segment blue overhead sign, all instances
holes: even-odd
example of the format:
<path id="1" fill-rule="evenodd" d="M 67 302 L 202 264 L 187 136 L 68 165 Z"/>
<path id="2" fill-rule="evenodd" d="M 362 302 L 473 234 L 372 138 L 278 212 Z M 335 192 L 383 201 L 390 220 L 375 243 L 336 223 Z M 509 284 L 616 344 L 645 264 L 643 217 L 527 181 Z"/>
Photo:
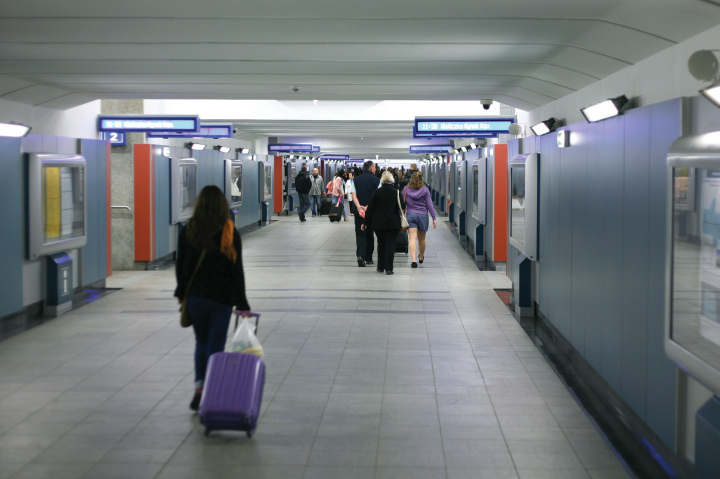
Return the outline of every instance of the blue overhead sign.
<path id="1" fill-rule="evenodd" d="M 313 152 L 313 144 L 273 144 L 268 146 L 268 152 Z"/>
<path id="2" fill-rule="evenodd" d="M 313 146 L 312 148 L 312 152 L 316 153 L 321 151 L 321 150 L 320 146 Z"/>
<path id="3" fill-rule="evenodd" d="M 197 130 L 191 131 L 156 131 L 148 132 L 148 137 L 157 138 L 233 138 L 233 125 L 229 124 L 201 124 Z"/>
<path id="4" fill-rule="evenodd" d="M 101 139 L 105 141 L 109 141 L 111 145 L 120 145 L 118 146 L 126 145 L 126 136 L 125 132 L 100 132 Z"/>
<path id="5" fill-rule="evenodd" d="M 507 133 L 510 126 L 514 122 L 514 118 L 416 118 L 413 133 L 413 137 L 449 137 L 453 138 L 466 137 L 470 137 L 485 138 Z"/>
<path id="6" fill-rule="evenodd" d="M 98 116 L 98 131 L 114 131 L 137 132 L 166 131 L 197 131 L 200 123 L 199 117 L 195 116 Z"/>
<path id="7" fill-rule="evenodd" d="M 347 155 L 323 155 L 319 158 L 326 160 L 338 160 L 345 161 L 349 160 L 349 156 Z"/>
<path id="8" fill-rule="evenodd" d="M 453 145 L 410 145 L 409 153 L 445 153 L 450 151 L 453 147 Z"/>

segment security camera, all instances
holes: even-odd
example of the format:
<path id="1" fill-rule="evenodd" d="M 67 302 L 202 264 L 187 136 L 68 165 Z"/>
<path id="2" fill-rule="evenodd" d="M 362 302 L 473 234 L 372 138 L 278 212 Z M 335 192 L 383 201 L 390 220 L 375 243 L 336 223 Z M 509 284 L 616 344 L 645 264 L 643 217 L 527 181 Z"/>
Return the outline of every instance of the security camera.
<path id="1" fill-rule="evenodd" d="M 296 93 L 300 91 L 300 88 L 297 86 L 293 86 L 292 89 L 292 91 Z"/>
<path id="2" fill-rule="evenodd" d="M 485 110 L 489 110 L 492 104 L 493 104 L 493 100 L 491 99 L 481 99 L 480 102 Z"/>
<path id="3" fill-rule="evenodd" d="M 235 128 L 233 128 L 233 133 L 237 133 L 237 129 Z"/>

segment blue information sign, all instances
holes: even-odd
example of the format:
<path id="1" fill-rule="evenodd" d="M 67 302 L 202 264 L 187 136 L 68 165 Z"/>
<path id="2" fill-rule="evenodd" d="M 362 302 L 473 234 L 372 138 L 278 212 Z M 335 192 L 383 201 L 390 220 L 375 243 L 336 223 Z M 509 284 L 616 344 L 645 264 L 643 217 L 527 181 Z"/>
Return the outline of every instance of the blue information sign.
<path id="1" fill-rule="evenodd" d="M 126 136 L 125 132 L 101 132 L 101 139 L 105 141 L 109 141 L 111 145 L 126 145 Z"/>
<path id="2" fill-rule="evenodd" d="M 320 159 L 331 160 L 338 160 L 345 161 L 349 160 L 349 156 L 347 155 L 321 155 Z"/>
<path id="3" fill-rule="evenodd" d="M 514 118 L 416 118 L 413 133 L 414 137 L 476 137 L 480 138 L 484 137 L 495 136 L 499 134 L 508 133 L 509 126 L 514 122 Z"/>
<path id="4" fill-rule="evenodd" d="M 313 152 L 313 144 L 273 144 L 268 146 L 268 152 Z"/>
<path id="5" fill-rule="evenodd" d="M 148 132 L 147 136 L 154 138 L 233 138 L 233 125 L 229 124 L 202 124 L 197 131 L 188 132 L 174 131 L 158 131 Z"/>
<path id="6" fill-rule="evenodd" d="M 410 145 L 409 153 L 440 153 L 449 152 L 453 147 L 453 145 Z"/>
<path id="7" fill-rule="evenodd" d="M 98 131 L 115 131 L 138 132 L 163 131 L 197 131 L 200 123 L 199 117 L 195 116 L 98 116 Z"/>
<path id="8" fill-rule="evenodd" d="M 312 148 L 312 152 L 315 153 L 320 152 L 321 150 L 320 146 L 313 146 Z"/>

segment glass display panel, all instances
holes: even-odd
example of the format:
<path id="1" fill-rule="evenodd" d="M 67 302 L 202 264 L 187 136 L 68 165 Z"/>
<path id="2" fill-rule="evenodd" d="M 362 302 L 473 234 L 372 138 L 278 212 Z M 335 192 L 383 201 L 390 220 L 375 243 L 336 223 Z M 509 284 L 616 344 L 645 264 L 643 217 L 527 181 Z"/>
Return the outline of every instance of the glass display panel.
<path id="1" fill-rule="evenodd" d="M 180 195 L 179 214 L 180 219 L 192 217 L 193 211 L 197 196 L 197 183 L 196 179 L 197 169 L 197 165 L 188 165 L 186 166 L 180 165 L 179 186 Z"/>
<path id="2" fill-rule="evenodd" d="M 265 165 L 265 197 L 268 197 L 272 195 L 272 166 L 270 165 Z"/>
<path id="3" fill-rule="evenodd" d="M 525 244 L 525 167 L 511 167 L 511 225 L 510 236 L 521 243 Z"/>
<path id="4" fill-rule="evenodd" d="M 296 171 L 296 167 L 294 164 L 291 169 L 291 190 L 295 190 L 296 185 L 295 184 Z"/>
<path id="5" fill-rule="evenodd" d="M 479 165 L 476 164 L 472 166 L 473 183 L 472 192 L 473 199 L 472 197 L 472 212 L 473 216 L 477 217 L 479 210 L 478 204 L 479 188 Z"/>
<path id="6" fill-rule="evenodd" d="M 41 180 L 42 236 L 43 244 L 47 244 L 79 237 L 84 235 L 85 216 L 84 177 L 84 167 L 60 167 L 43 164 L 42 169 Z"/>
<path id="7" fill-rule="evenodd" d="M 232 203 L 238 203 L 242 202 L 242 164 L 239 162 L 233 162 L 231 168 L 231 199 Z"/>
<path id="8" fill-rule="evenodd" d="M 701 169 L 673 168 L 673 212 L 672 275 L 672 310 L 670 326 L 670 338 L 715 369 L 720 369 L 720 169 Z M 687 179 L 694 174 L 698 178 L 696 196 L 699 200 L 699 208 L 696 222 L 677 206 L 687 204 Z"/>

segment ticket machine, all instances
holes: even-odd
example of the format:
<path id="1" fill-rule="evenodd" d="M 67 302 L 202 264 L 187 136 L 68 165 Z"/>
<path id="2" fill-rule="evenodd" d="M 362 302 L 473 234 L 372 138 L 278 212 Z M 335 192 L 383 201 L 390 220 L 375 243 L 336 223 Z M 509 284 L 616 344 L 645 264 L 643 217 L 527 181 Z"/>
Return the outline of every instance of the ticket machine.
<path id="1" fill-rule="evenodd" d="M 446 161 L 440 164 L 438 179 L 439 185 L 439 193 L 440 213 L 446 216 L 447 212 L 447 173 L 448 165 Z"/>
<path id="2" fill-rule="evenodd" d="M 234 160 L 230 159 L 224 159 L 224 189 L 226 198 L 230 208 L 230 219 L 234 221 L 239 208 L 242 204 L 243 194 L 243 189 L 242 160 L 238 159 Z"/>
<path id="3" fill-rule="evenodd" d="M 695 477 L 703 479 L 715 477 L 720 469 L 720 459 L 717 454 L 720 449 L 720 189 L 720 131 L 701 135 L 685 136 L 675 141 L 669 151 L 667 159 L 666 250 L 669 265 L 666 269 L 665 328 L 664 346 L 666 354 L 682 370 L 714 393 L 698 411 L 695 418 Z"/>
<path id="4" fill-rule="evenodd" d="M 469 195 L 468 203 L 471 215 L 477 222 L 475 233 L 473 256 L 476 262 L 481 262 L 486 260 L 485 255 L 484 234 L 487 221 L 487 158 L 478 158 L 471 161 L 470 166 L 471 170 L 470 174 L 472 183 L 469 189 Z M 473 150 L 469 154 L 475 152 L 479 152 L 482 150 Z"/>
<path id="5" fill-rule="evenodd" d="M 271 160 L 258 161 L 258 190 L 259 212 L 259 225 L 266 225 L 270 220 L 272 210 L 271 208 L 273 197 L 273 157 L 269 157 Z"/>
<path id="6" fill-rule="evenodd" d="M 452 161 L 448 166 L 448 215 L 449 223 L 454 226 L 456 222 L 457 200 L 457 175 L 458 161 Z"/>
<path id="7" fill-rule="evenodd" d="M 515 266 L 518 270 L 517 279 L 514 283 L 513 299 L 515 303 L 515 315 L 522 317 L 534 317 L 534 312 L 532 296 L 532 267 L 531 263 L 538 260 L 538 216 L 539 186 L 539 154 L 524 154 L 513 157 L 508 163 L 508 215 L 510 222 L 509 244 L 519 251 L 520 255 L 515 260 Z"/>
<path id="8" fill-rule="evenodd" d="M 295 187 L 295 178 L 297 174 L 298 167 L 297 166 L 299 160 L 288 160 L 285 166 L 286 189 L 285 192 L 287 204 L 287 215 L 291 214 L 297 207 L 299 205 L 297 193 Z"/>
<path id="9" fill-rule="evenodd" d="M 197 160 L 192 158 L 175 159 L 171 157 L 170 162 L 170 224 L 184 223 L 192 217 L 195 204 L 198 192 L 198 187 Z"/>
<path id="10" fill-rule="evenodd" d="M 466 212 L 468 207 L 467 202 L 467 160 L 461 159 L 457 164 L 457 168 L 456 172 L 457 178 L 456 205 L 457 205 L 455 231 L 461 242 L 467 240 L 466 224 L 467 216 Z"/>

